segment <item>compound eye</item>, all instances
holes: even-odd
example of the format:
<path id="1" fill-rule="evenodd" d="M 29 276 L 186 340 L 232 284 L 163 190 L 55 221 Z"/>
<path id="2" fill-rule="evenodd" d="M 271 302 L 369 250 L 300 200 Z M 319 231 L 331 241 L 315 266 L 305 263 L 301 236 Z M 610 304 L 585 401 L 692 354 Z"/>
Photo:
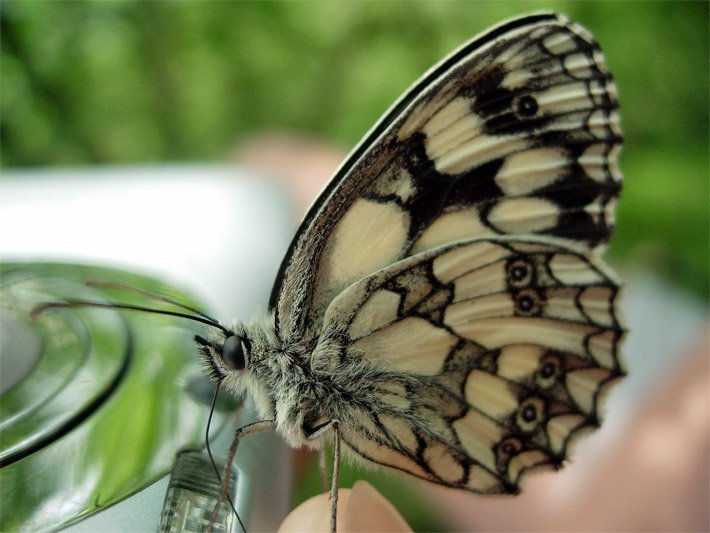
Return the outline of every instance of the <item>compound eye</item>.
<path id="1" fill-rule="evenodd" d="M 242 338 L 237 335 L 233 335 L 226 338 L 222 347 L 221 354 L 223 360 L 228 367 L 233 370 L 240 370 L 245 368 L 246 362 L 246 351 Z"/>

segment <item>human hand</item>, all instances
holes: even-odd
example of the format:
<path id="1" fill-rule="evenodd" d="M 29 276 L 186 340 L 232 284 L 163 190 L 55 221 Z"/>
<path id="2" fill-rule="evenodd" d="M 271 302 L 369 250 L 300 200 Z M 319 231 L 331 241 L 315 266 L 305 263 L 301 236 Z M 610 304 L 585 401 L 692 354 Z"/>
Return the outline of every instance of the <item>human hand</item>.
<path id="1" fill-rule="evenodd" d="M 344 533 L 358 531 L 366 531 L 411 532 L 411 529 L 393 505 L 368 483 L 364 481 L 357 481 L 351 489 L 339 489 L 338 496 L 337 531 Z M 302 503 L 288 515 L 279 528 L 279 533 L 291 533 L 307 531 L 312 532 L 324 532 L 329 530 L 329 524 L 331 504 L 328 493 L 322 493 Z"/>

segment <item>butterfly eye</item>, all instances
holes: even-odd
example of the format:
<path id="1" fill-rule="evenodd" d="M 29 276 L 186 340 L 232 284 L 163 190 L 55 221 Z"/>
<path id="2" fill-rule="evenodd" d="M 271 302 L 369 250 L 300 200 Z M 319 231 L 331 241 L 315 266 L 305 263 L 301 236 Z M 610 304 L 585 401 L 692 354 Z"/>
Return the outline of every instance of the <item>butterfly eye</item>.
<path id="1" fill-rule="evenodd" d="M 247 351 L 243 339 L 237 335 L 233 335 L 226 338 L 222 347 L 221 354 L 223 360 L 228 367 L 233 370 L 240 370 L 245 368 L 246 364 L 246 353 Z"/>

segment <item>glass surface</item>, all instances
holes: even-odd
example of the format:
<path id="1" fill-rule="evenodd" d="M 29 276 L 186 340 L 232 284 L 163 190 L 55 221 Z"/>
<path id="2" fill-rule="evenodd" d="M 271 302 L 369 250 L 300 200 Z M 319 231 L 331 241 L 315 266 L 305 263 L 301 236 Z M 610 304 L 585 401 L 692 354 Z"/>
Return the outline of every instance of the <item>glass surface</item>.
<path id="1" fill-rule="evenodd" d="M 0 413 L 1 442 L 0 451 L 0 531 L 52 529 L 75 522 L 136 492 L 169 472 L 180 449 L 201 447 L 208 409 L 203 397 L 187 391 L 203 378 L 191 336 L 206 329 L 189 321 L 160 315 L 89 308 L 49 310 L 31 322 L 29 312 L 36 303 L 71 298 L 120 301 L 158 307 L 166 305 L 123 291 L 85 287 L 81 282 L 91 279 L 105 279 L 168 295 L 183 303 L 200 307 L 192 298 L 149 278 L 112 269 L 63 264 L 5 264 L 0 271 L 3 318 L 12 316 L 2 335 L 41 339 L 27 348 L 29 352 L 40 350 L 33 364 L 21 372 L 21 380 L 3 391 Z M 24 355 L 23 342 L 4 339 L 1 355 L 3 369 Z M 217 412 L 217 426 L 223 417 Z"/>
<path id="2" fill-rule="evenodd" d="M 235 522 L 234 515 L 226 499 L 222 503 L 213 523 L 212 515 L 219 498 L 222 485 L 215 473 L 207 453 L 203 451 L 191 450 L 179 454 L 171 476 L 158 530 L 162 532 L 185 531 L 205 531 L 211 526 L 212 531 L 221 531 L 230 532 Z M 230 494 L 234 493 L 236 471 L 233 470 L 232 482 L 230 486 Z M 224 464 L 217 467 L 222 471 Z"/>

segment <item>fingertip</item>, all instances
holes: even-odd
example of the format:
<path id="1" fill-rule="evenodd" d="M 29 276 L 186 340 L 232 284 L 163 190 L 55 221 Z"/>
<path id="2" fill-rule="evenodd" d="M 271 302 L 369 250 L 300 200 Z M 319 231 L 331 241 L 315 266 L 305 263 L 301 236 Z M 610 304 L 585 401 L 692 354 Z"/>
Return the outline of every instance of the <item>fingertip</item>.
<path id="1" fill-rule="evenodd" d="M 338 494 L 338 505 L 336 525 L 338 533 L 367 532 L 411 532 L 412 530 L 394 506 L 386 499 L 370 484 L 362 480 L 356 482 L 352 489 L 339 489 Z M 289 514 L 279 527 L 279 533 L 321 532 L 329 532 L 330 526 L 331 501 L 328 493 L 323 493 L 306 500 Z"/>
<path id="2" fill-rule="evenodd" d="M 401 515 L 391 503 L 386 499 L 371 485 L 365 481 L 360 480 L 355 483 L 352 489 L 342 527 L 343 532 L 367 531 L 374 532 L 411 532 L 412 530 Z"/>
<path id="3" fill-rule="evenodd" d="M 281 533 L 324 532 L 330 532 L 330 521 L 331 505 L 330 494 L 326 492 L 317 495 L 307 500 L 294 509 L 281 524 L 277 532 Z M 338 531 L 345 532 L 344 521 L 352 491 L 351 489 L 339 489 L 338 494 L 338 509 L 336 525 Z"/>

